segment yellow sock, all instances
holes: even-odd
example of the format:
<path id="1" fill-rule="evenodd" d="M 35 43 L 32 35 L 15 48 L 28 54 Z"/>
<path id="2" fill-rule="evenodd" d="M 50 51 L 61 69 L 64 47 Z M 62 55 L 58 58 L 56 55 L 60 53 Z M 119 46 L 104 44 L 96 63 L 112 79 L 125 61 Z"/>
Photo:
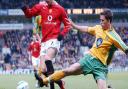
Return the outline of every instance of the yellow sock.
<path id="1" fill-rule="evenodd" d="M 57 71 L 53 73 L 53 74 L 48 77 L 43 79 L 44 84 L 46 84 L 51 81 L 57 81 L 63 78 L 64 78 L 65 74 L 62 70 L 58 71 Z"/>
<path id="2" fill-rule="evenodd" d="M 47 77 L 42 73 L 41 76 L 43 79 Z"/>
<path id="3" fill-rule="evenodd" d="M 57 81 L 63 78 L 64 78 L 65 74 L 64 71 L 60 70 L 61 71 L 56 71 L 56 72 L 49 76 L 50 80 L 55 81 Z"/>

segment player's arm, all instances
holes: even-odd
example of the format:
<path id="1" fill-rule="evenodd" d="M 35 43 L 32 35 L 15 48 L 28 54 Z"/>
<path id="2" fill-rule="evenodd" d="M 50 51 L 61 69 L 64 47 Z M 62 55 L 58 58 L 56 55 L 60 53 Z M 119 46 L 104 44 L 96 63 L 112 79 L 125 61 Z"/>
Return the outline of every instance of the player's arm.
<path id="1" fill-rule="evenodd" d="M 115 45 L 116 46 L 127 54 L 128 54 L 128 46 L 126 46 L 126 45 L 121 39 L 120 42 L 118 42 L 114 41 Z"/>
<path id="2" fill-rule="evenodd" d="M 79 31 L 87 33 L 85 32 L 88 32 L 88 26 L 82 26 L 75 24 L 71 19 L 70 22 L 73 28 L 74 28 Z"/>
<path id="3" fill-rule="evenodd" d="M 61 21 L 63 22 L 64 26 L 64 28 L 59 35 L 58 38 L 59 41 L 63 39 L 64 36 L 68 33 L 71 28 L 71 25 L 66 12 L 65 12 L 64 8 L 62 8 L 60 14 L 61 12 Z"/>
<path id="4" fill-rule="evenodd" d="M 28 8 L 30 7 L 26 4 L 24 4 L 21 8 L 27 18 L 31 18 L 32 16 L 36 16 L 40 13 L 41 7 L 41 5 L 39 4 L 35 4 L 32 8 Z M 25 2 L 24 1 L 24 3 L 25 3 Z"/>
<path id="5" fill-rule="evenodd" d="M 97 26 L 92 27 L 86 26 L 82 26 L 75 24 L 70 18 L 70 22 L 72 27 L 73 28 L 79 31 L 86 33 L 86 32 L 90 34 L 95 35 L 95 32 L 97 28 Z"/>
<path id="6" fill-rule="evenodd" d="M 128 52 L 128 46 L 124 43 L 119 35 L 114 31 L 110 33 L 113 35 L 112 39 L 113 37 L 113 42 L 115 46 L 123 51 L 127 54 Z"/>

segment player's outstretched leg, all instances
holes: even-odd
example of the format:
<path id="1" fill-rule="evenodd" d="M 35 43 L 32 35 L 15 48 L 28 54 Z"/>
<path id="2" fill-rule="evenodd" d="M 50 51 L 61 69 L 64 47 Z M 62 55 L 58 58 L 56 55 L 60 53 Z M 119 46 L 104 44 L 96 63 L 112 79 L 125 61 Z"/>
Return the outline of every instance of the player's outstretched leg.
<path id="1" fill-rule="evenodd" d="M 79 63 L 76 63 L 70 66 L 70 67 L 63 70 L 56 71 L 48 77 L 47 77 L 43 79 L 41 80 L 43 80 L 43 84 L 47 84 L 51 82 L 52 81 L 57 81 L 67 76 L 74 75 L 78 75 L 83 73 L 82 69 Z"/>
<path id="2" fill-rule="evenodd" d="M 48 77 L 44 78 L 40 76 L 37 74 L 36 73 L 36 78 L 40 83 L 42 87 L 45 85 L 46 85 L 51 82 L 60 80 L 60 79 L 64 78 L 65 74 L 62 70 L 58 71 L 57 71 L 53 73 L 53 74 Z"/>

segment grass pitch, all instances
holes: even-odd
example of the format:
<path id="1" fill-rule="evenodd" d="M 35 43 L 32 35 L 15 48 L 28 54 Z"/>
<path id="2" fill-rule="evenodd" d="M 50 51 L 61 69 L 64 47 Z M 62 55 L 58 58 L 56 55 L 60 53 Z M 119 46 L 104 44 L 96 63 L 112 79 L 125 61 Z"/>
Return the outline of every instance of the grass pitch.
<path id="1" fill-rule="evenodd" d="M 0 75 L 0 89 L 16 89 L 17 83 L 22 80 L 24 80 L 28 82 L 29 84 L 30 89 L 50 89 L 45 87 L 41 88 L 35 88 L 35 80 L 33 76 L 34 75 Z M 91 75 L 83 76 L 85 75 L 80 75 L 78 76 L 73 76 L 67 77 L 63 79 L 65 81 L 65 85 L 66 89 L 98 89 L 96 84 L 92 76 Z M 114 88 L 115 89 L 128 89 L 128 72 L 119 73 L 117 72 L 115 73 L 109 73 L 108 78 L 108 83 L 112 85 Z M 56 89 L 60 89 L 59 88 L 56 84 Z"/>

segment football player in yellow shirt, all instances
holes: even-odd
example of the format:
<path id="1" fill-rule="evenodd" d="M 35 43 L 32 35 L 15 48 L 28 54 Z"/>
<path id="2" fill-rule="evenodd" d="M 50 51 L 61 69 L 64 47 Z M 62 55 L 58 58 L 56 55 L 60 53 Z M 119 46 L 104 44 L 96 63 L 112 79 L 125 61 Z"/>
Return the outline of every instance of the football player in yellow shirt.
<path id="1" fill-rule="evenodd" d="M 51 81 L 56 81 L 61 79 L 67 76 L 71 75 L 75 75 L 84 74 L 84 75 L 91 74 L 94 76 L 94 80 L 95 79 L 98 86 L 98 89 L 107 89 L 106 80 L 108 71 L 107 67 L 111 61 L 113 55 L 117 48 L 118 48 L 125 52 L 126 54 L 128 51 L 128 45 L 127 47 L 123 41 L 122 41 L 120 37 L 115 31 L 112 25 L 112 19 L 113 15 L 111 11 L 108 9 L 104 9 L 103 12 L 100 13 L 100 25 L 97 25 L 93 27 L 83 26 L 79 26 L 74 23 L 71 20 L 72 27 L 82 32 L 89 33 L 95 36 L 95 41 L 92 47 L 87 54 L 84 55 L 84 56 L 79 62 L 72 65 L 68 68 L 58 71 L 57 71 L 53 74 L 46 78 L 42 79 L 41 77 L 37 76 L 41 83 L 46 84 L 50 82 Z"/>

